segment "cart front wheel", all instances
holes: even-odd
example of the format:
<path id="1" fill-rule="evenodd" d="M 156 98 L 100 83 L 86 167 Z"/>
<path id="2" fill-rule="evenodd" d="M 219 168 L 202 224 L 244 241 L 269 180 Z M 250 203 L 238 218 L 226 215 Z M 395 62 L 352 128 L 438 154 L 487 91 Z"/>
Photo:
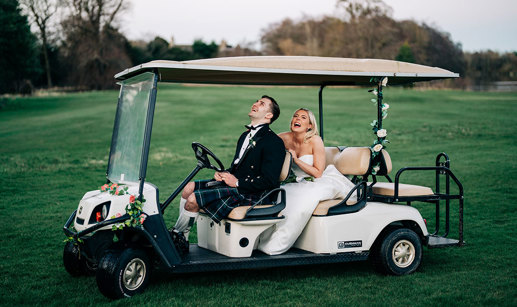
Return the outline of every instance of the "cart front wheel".
<path id="1" fill-rule="evenodd" d="M 111 299 L 117 299 L 125 297 L 130 297 L 136 294 L 143 292 L 148 283 L 151 270 L 149 259 L 144 251 L 136 249 L 129 248 L 122 251 L 109 251 L 104 255 L 100 261 L 96 277 L 97 284 L 102 294 Z"/>
<path id="2" fill-rule="evenodd" d="M 397 275 L 406 275 L 415 271 L 420 265 L 422 257 L 422 246 L 419 236 L 412 230 L 405 228 L 397 229 L 386 235 L 380 244 L 374 252 L 374 257 L 373 261 L 375 266 L 378 271 L 384 274 Z"/>
<path id="3" fill-rule="evenodd" d="M 81 254 L 79 245 L 75 245 L 71 242 L 67 242 L 65 245 L 63 255 L 63 263 L 66 270 L 70 275 L 75 276 L 92 275 L 95 270 L 94 266 Z"/>

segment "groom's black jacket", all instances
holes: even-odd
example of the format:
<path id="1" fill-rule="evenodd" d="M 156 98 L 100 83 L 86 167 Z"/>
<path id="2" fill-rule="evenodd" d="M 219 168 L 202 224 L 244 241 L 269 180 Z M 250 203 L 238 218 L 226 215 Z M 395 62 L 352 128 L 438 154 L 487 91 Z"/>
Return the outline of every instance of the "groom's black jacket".
<path id="1" fill-rule="evenodd" d="M 279 179 L 285 156 L 285 147 L 282 139 L 275 134 L 269 127 L 269 125 L 266 125 L 261 128 L 257 132 L 253 138 L 254 144 L 249 145 L 238 164 L 233 163 L 238 157 L 243 143 L 245 140 L 248 132 L 245 132 L 241 135 L 237 144 L 236 151 L 232 164 L 229 170 L 239 181 L 238 191 L 242 194 L 261 194 L 266 191 L 279 187 Z"/>

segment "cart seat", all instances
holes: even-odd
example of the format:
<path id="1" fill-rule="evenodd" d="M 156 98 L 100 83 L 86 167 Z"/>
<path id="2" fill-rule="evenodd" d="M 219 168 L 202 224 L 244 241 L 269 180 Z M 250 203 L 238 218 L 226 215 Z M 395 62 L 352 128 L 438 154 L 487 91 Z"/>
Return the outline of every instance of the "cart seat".
<path id="1" fill-rule="evenodd" d="M 330 208 L 334 207 L 344 201 L 344 199 L 343 198 L 340 198 L 336 199 L 326 200 L 319 203 L 315 210 L 314 210 L 312 215 L 317 216 L 324 216 L 328 215 L 328 212 Z M 346 205 L 349 206 L 354 205 L 358 202 L 355 199 L 351 200 L 350 199 L 346 201 Z"/>
<path id="2" fill-rule="evenodd" d="M 252 206 L 241 206 L 233 209 L 228 216 L 229 219 L 239 221 L 237 220 L 242 220 L 246 218 L 246 215 L 247 211 Z M 254 210 L 269 208 L 273 207 L 274 206 L 270 204 L 268 205 L 258 205 L 254 207 Z M 274 217 L 278 216 L 278 212 L 274 213 L 269 213 L 264 216 L 269 216 Z"/>
<path id="3" fill-rule="evenodd" d="M 398 197 L 406 197 L 425 196 L 434 195 L 433 191 L 430 187 L 415 185 L 398 183 Z M 391 182 L 376 182 L 374 179 L 374 182 L 368 182 L 368 186 L 370 186 L 372 195 L 375 199 L 375 196 L 388 197 L 395 197 L 395 183 Z M 380 161 L 380 169 L 377 173 L 377 175 L 386 176 L 391 172 L 392 168 L 392 164 L 390 156 L 387 151 L 383 149 Z"/>
<path id="4" fill-rule="evenodd" d="M 369 170 L 371 153 L 369 147 L 348 147 L 344 148 L 334 147 L 325 147 L 326 159 L 326 166 L 333 164 L 343 175 L 362 176 Z M 329 209 L 339 206 L 343 207 L 347 206 L 350 208 L 343 208 L 342 213 L 350 213 L 360 210 L 365 203 L 361 203 L 361 200 L 357 201 L 356 198 L 345 200 L 342 198 L 321 201 L 317 206 L 313 212 L 313 216 L 324 216 L 329 215 Z M 359 204 L 357 208 L 352 206 Z"/>
<path id="5" fill-rule="evenodd" d="M 405 184 L 399 184 L 398 196 L 403 197 L 412 196 L 416 196 L 435 195 L 432 189 L 428 187 L 415 185 Z M 372 193 L 378 195 L 389 196 L 393 197 L 395 192 L 394 183 L 386 182 L 376 182 L 372 187 Z M 367 185 L 371 185 L 370 181 Z"/>
<path id="6" fill-rule="evenodd" d="M 258 244 L 257 238 L 263 233 L 281 221 L 284 217 L 280 213 L 285 207 L 286 199 L 285 194 L 285 190 L 279 188 L 269 191 L 268 195 L 272 195 L 269 199 L 277 199 L 277 193 L 280 193 L 280 201 L 269 204 L 265 204 L 250 206 L 242 206 L 234 208 L 227 217 L 219 223 L 214 223 L 210 217 L 205 214 L 200 214 L 197 225 L 198 235 L 198 246 L 205 248 L 229 257 L 250 257 L 254 249 L 256 249 Z M 292 160 L 290 152 L 286 152 L 284 162 L 280 176 L 278 181 L 284 181 L 288 176 Z"/>

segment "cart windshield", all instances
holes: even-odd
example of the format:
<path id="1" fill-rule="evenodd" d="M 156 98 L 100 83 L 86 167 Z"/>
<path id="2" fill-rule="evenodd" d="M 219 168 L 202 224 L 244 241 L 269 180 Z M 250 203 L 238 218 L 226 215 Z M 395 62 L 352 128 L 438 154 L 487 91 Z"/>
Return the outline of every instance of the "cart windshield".
<path id="1" fill-rule="evenodd" d="M 154 80 L 154 73 L 143 73 L 119 83 L 121 87 L 112 139 L 108 169 L 108 179 L 112 182 L 118 183 L 125 182 L 123 183 L 139 182 L 141 165 L 143 162 L 142 157 L 144 153 L 144 140 L 145 136 L 147 115 L 149 111 L 149 106 Z"/>

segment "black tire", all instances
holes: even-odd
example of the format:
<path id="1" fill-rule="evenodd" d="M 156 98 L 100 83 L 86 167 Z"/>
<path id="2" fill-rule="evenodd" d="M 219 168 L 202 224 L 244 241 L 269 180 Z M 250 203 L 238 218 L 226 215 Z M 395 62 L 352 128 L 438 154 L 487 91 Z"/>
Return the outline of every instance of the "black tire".
<path id="1" fill-rule="evenodd" d="M 399 276 L 413 273 L 420 265 L 422 258 L 422 246 L 420 238 L 413 230 L 405 228 L 400 228 L 389 232 L 373 249 L 372 259 L 375 269 L 383 274 L 395 275 Z"/>
<path id="2" fill-rule="evenodd" d="M 77 245 L 75 245 L 71 242 L 67 242 L 65 245 L 63 255 L 63 263 L 66 270 L 69 274 L 73 276 L 77 276 L 92 275 L 95 270 L 94 266 L 80 253 L 80 247 Z"/>
<path id="3" fill-rule="evenodd" d="M 136 249 L 129 248 L 124 250 L 107 251 L 101 259 L 98 266 L 96 277 L 98 287 L 101 293 L 108 298 L 113 299 L 117 299 L 125 297 L 130 297 L 136 294 L 143 292 L 149 281 L 151 270 L 150 260 L 144 251 Z"/>

